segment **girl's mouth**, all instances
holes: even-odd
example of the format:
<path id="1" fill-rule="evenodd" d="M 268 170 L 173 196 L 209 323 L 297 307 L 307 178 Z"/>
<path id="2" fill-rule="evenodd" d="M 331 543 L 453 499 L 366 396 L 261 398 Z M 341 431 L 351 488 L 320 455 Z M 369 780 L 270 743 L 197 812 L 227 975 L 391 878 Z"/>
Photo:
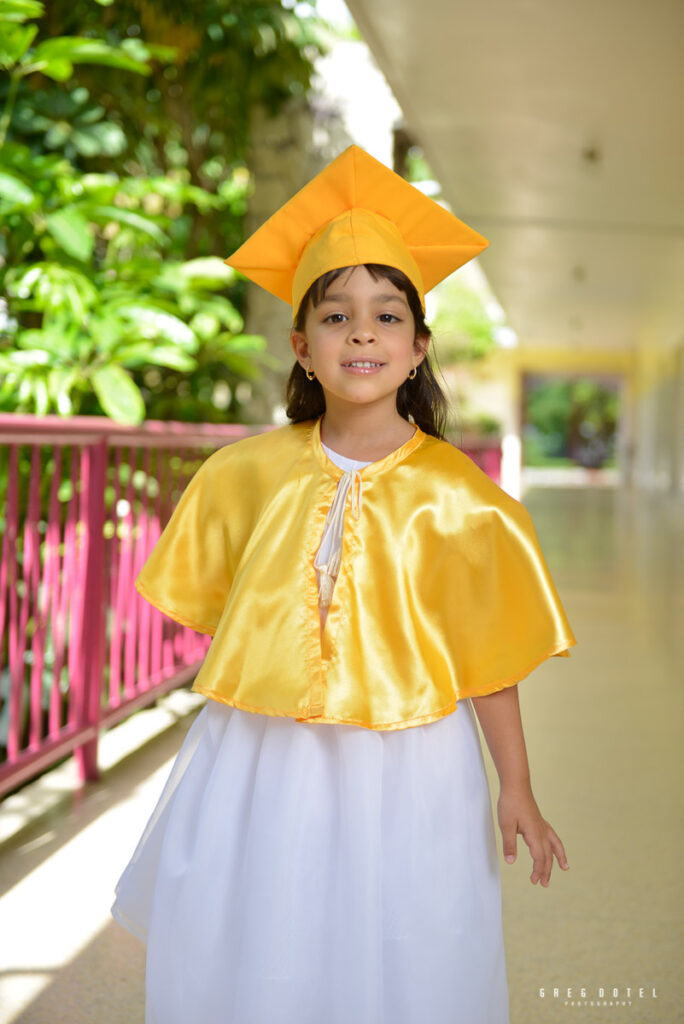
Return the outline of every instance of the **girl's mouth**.
<path id="1" fill-rule="evenodd" d="M 355 360 L 341 364 L 343 369 L 345 369 L 352 373 L 364 375 L 378 372 L 385 364 L 376 361 L 364 360 Z"/>

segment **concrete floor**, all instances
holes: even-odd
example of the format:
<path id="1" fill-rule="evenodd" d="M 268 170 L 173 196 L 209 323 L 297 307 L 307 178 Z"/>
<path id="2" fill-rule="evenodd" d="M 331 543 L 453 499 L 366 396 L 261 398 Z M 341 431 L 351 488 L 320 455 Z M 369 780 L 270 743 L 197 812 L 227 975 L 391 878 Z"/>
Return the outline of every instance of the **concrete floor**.
<path id="1" fill-rule="evenodd" d="M 629 496 L 609 488 L 533 489 L 524 496 L 578 641 L 570 659 L 550 659 L 519 685 L 535 794 L 542 810 L 564 841 L 571 869 L 564 874 L 555 866 L 548 890 L 530 884 L 531 861 L 520 836 L 515 865 L 501 863 L 512 1024 L 618 1021 L 625 1024 L 673 1024 L 684 1019 L 681 908 L 682 801 L 680 797 L 684 678 L 684 510 L 663 497 Z M 101 743 L 102 780 L 79 791 L 71 761 L 0 803 L 0 1024 L 142 1024 L 144 1017 L 144 947 L 109 918 L 112 888 L 129 857 L 201 700 L 180 691 L 111 732 Z"/>

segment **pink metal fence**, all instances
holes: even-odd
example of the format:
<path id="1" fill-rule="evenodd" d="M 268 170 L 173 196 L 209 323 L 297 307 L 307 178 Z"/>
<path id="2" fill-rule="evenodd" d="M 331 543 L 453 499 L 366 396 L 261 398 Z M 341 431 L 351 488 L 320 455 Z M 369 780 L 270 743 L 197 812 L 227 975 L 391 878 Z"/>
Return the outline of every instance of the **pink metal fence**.
<path id="1" fill-rule="evenodd" d="M 194 677 L 211 639 L 179 625 L 157 611 L 138 595 L 132 584 L 191 476 L 208 454 L 219 446 L 270 427 L 148 422 L 137 428 L 124 428 L 102 417 L 63 418 L 0 414 L 0 493 L 4 499 L 0 585 L 0 796 L 74 751 L 83 778 L 96 778 L 98 732 Z"/>

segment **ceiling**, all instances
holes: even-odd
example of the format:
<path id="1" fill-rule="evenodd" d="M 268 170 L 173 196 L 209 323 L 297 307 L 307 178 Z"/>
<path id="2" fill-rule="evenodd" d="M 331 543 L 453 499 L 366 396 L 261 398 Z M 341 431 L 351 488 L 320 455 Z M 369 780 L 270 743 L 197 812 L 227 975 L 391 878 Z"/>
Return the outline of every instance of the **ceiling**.
<path id="1" fill-rule="evenodd" d="M 479 262 L 522 345 L 624 350 L 653 345 L 668 347 L 684 339 L 684 0 L 454 0 L 347 0 L 347 5 L 404 112 L 407 128 L 422 148 L 454 212 L 491 241 Z"/>

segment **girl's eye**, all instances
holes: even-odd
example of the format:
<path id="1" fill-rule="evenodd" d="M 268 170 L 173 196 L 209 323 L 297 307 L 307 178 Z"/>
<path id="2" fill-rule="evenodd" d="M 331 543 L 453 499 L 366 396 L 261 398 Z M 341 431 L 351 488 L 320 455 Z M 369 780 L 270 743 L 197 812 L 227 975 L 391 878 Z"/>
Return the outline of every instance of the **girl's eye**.
<path id="1" fill-rule="evenodd" d="M 346 314 L 340 313 L 333 313 L 324 317 L 323 323 L 338 324 L 346 320 Z M 390 313 L 382 313 L 378 318 L 384 323 L 389 324 L 397 322 L 401 322 L 399 317 Z"/>

